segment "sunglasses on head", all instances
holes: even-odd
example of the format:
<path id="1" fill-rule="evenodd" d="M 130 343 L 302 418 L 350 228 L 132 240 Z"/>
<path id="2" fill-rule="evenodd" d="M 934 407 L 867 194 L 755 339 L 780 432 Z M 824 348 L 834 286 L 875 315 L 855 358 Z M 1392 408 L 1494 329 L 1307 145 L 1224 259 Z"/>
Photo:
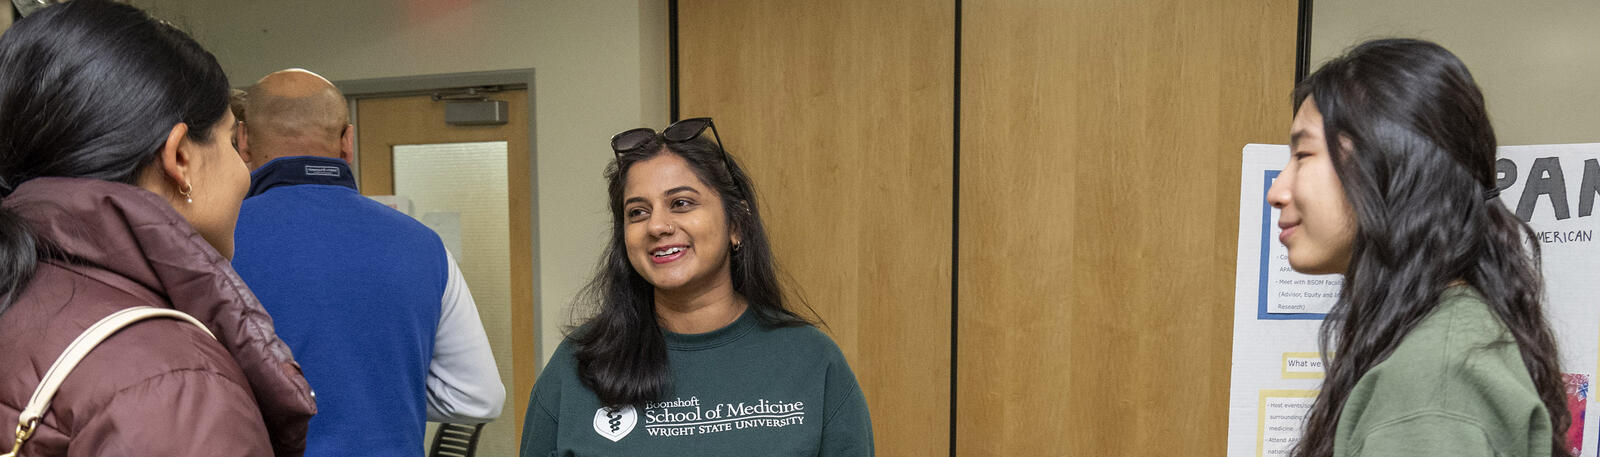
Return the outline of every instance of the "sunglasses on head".
<path id="1" fill-rule="evenodd" d="M 708 117 L 702 117 L 681 120 L 670 125 L 658 134 L 655 130 L 643 127 L 628 130 L 614 135 L 610 142 L 615 155 L 620 158 L 624 154 L 635 152 L 640 148 L 649 143 L 658 136 L 667 143 L 683 143 L 698 137 L 709 128 L 712 133 L 715 146 L 721 155 L 726 169 L 731 175 L 733 170 L 728 154 L 722 144 L 713 121 Z"/>

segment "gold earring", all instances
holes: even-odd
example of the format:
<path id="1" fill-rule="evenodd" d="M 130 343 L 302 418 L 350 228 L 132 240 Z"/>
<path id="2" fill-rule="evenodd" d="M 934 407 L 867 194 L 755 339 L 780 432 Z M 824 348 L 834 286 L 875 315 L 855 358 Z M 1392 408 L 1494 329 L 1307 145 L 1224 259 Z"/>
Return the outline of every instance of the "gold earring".
<path id="1" fill-rule="evenodd" d="M 185 198 L 186 203 L 193 203 L 192 196 L 191 198 L 192 187 L 186 180 L 184 184 L 179 190 L 180 195 Z"/>

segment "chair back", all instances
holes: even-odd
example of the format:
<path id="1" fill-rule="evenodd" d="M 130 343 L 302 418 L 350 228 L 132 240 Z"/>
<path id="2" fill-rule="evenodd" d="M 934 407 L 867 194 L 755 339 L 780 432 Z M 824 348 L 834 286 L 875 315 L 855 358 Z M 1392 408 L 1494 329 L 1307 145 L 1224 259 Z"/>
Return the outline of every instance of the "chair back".
<path id="1" fill-rule="evenodd" d="M 484 424 L 470 424 L 440 423 L 430 448 L 428 457 L 473 457 L 476 451 L 477 443 Z"/>

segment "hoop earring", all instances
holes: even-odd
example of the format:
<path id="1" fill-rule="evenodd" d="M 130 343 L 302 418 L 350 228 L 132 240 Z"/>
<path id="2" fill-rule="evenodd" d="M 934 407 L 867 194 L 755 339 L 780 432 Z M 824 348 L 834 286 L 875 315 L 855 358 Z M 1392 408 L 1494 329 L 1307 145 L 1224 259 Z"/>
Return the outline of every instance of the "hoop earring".
<path id="1" fill-rule="evenodd" d="M 193 202 L 191 195 L 192 187 L 186 180 L 181 188 L 179 188 L 180 195 L 184 197 L 186 203 L 192 204 Z"/>

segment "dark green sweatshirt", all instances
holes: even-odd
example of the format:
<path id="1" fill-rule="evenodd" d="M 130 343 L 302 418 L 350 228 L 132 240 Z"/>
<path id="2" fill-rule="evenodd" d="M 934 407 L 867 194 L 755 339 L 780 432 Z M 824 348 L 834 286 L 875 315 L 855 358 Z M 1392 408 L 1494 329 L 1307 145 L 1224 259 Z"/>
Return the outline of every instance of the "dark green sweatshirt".
<path id="1" fill-rule="evenodd" d="M 1377 456 L 1438 457 L 1501 456 L 1548 457 L 1551 453 L 1551 421 L 1525 367 L 1517 343 L 1475 290 L 1461 285 L 1446 290 L 1437 309 L 1412 330 L 1389 357 L 1362 376 L 1347 398 L 1335 434 L 1335 457 Z"/>
<path id="2" fill-rule="evenodd" d="M 581 383 L 575 370 L 574 347 L 569 340 L 560 345 L 536 382 L 525 418 L 521 457 L 571 456 L 873 456 L 872 434 L 866 402 L 853 374 L 837 346 L 814 326 L 767 328 L 759 324 L 749 311 L 725 328 L 700 335 L 665 333 L 672 379 L 671 391 L 662 401 L 608 408 L 600 404 L 595 394 Z"/>

